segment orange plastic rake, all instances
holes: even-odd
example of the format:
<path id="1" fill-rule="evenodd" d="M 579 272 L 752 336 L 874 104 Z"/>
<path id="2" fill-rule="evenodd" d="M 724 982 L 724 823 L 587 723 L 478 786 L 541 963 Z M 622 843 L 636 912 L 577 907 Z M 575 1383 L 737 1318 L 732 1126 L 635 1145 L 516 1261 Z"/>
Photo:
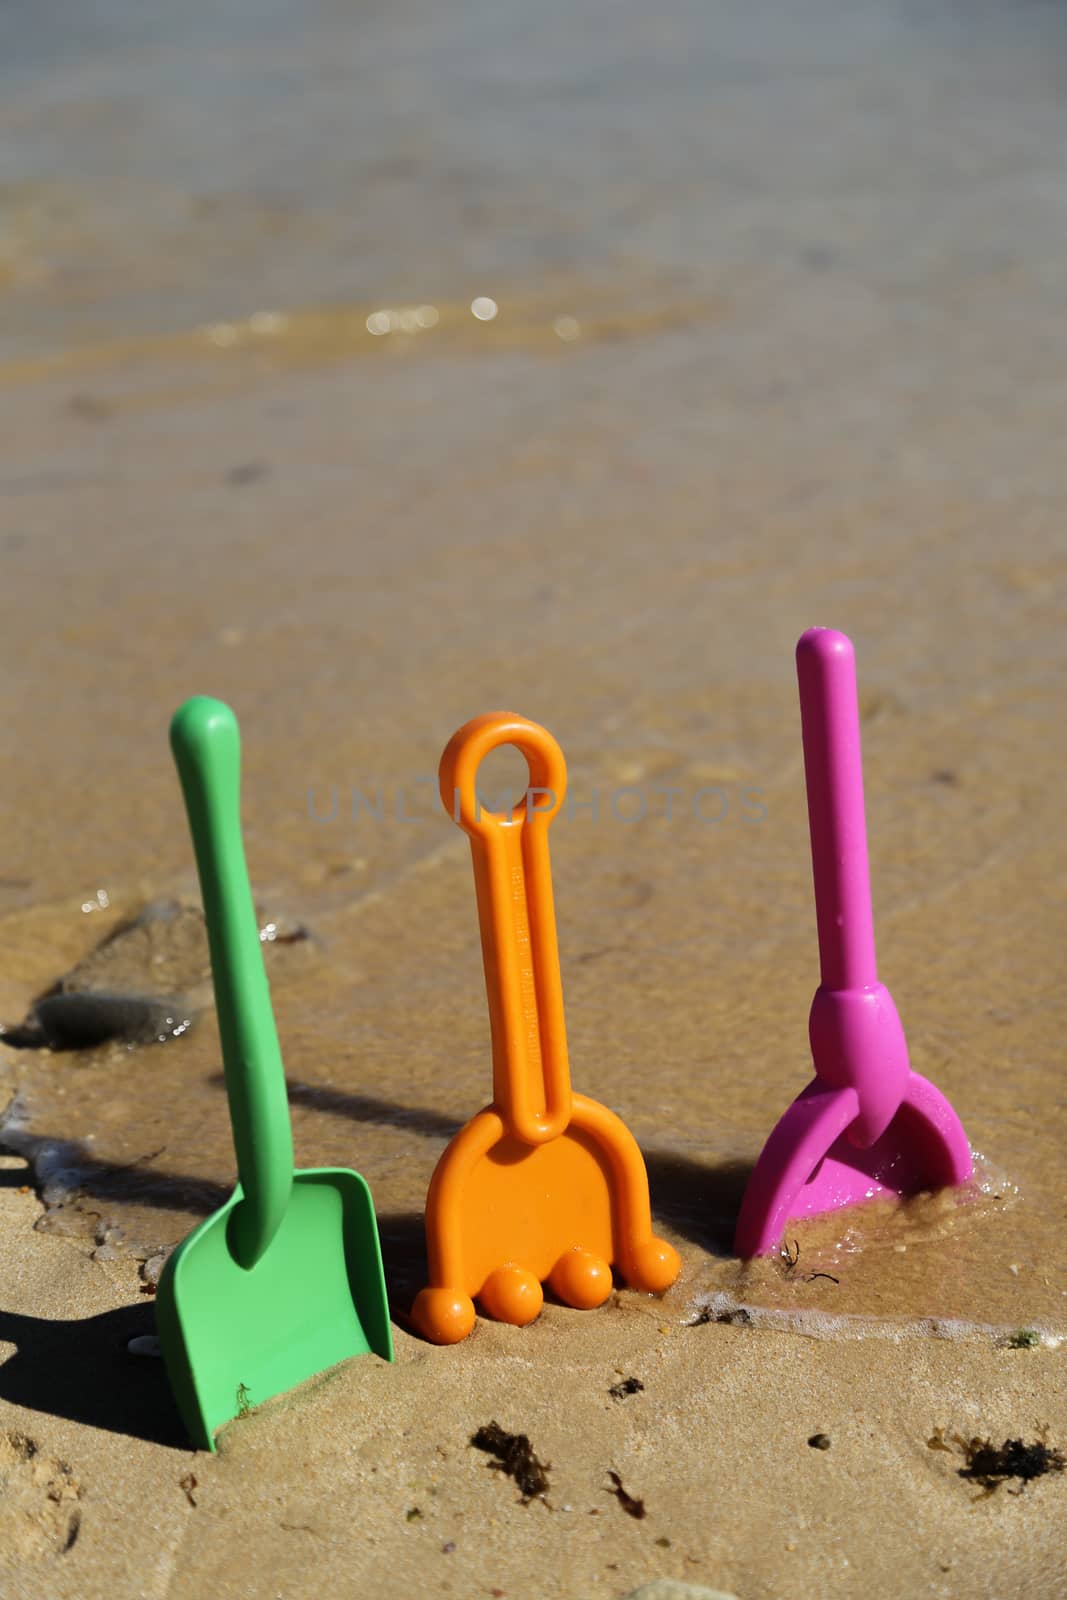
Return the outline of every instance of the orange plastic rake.
<path id="1" fill-rule="evenodd" d="M 571 1090 L 548 848 L 548 828 L 566 796 L 566 770 L 561 747 L 543 727 L 513 713 L 491 713 L 471 720 L 452 737 L 442 756 L 438 777 L 443 804 L 471 840 L 492 1039 L 494 1099 L 455 1136 L 437 1165 L 428 1190 L 426 1220 L 430 1283 L 415 1300 L 412 1316 L 421 1334 L 437 1344 L 457 1343 L 474 1328 L 476 1297 L 489 1317 L 522 1326 L 536 1318 L 543 1304 L 543 1281 L 564 1303 L 586 1310 L 604 1303 L 612 1289 L 612 1264 L 635 1289 L 657 1293 L 671 1286 L 682 1265 L 674 1248 L 652 1234 L 647 1175 L 638 1145 L 620 1119 L 606 1107 Z M 509 814 L 483 810 L 476 795 L 476 771 L 489 752 L 503 745 L 515 745 L 527 759 L 531 786 Z"/>

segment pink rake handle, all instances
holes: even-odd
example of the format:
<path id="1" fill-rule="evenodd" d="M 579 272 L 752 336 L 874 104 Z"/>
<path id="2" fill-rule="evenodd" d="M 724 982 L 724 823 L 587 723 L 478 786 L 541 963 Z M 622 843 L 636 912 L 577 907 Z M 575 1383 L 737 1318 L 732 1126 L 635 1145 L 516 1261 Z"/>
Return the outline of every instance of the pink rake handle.
<path id="1" fill-rule="evenodd" d="M 828 629 L 812 628 L 801 637 L 796 652 L 822 985 L 831 990 L 861 988 L 878 983 L 870 888 L 857 689 L 853 646 L 845 635 Z"/>
<path id="2" fill-rule="evenodd" d="M 910 1068 L 905 1037 L 891 995 L 878 980 L 870 892 L 855 659 L 852 643 L 843 633 L 815 627 L 802 634 L 796 651 L 820 956 L 821 980 L 809 1016 L 809 1033 L 816 1076 L 832 1088 L 853 1087 L 859 1096 L 859 1110 L 847 1133 L 851 1143 L 865 1149 L 884 1133 L 907 1092 Z"/>

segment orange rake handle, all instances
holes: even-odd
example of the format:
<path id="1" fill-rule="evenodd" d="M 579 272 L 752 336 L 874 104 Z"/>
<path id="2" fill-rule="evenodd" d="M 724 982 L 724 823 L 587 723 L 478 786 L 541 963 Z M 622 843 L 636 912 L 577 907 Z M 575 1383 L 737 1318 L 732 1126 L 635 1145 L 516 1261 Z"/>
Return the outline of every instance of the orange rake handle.
<path id="1" fill-rule="evenodd" d="M 560 808 L 566 792 L 566 767 L 561 747 L 543 727 L 516 714 L 500 711 L 473 718 L 452 736 L 442 756 L 439 771 L 440 794 L 446 810 L 471 839 L 493 1052 L 494 1105 L 511 1136 L 532 1147 L 562 1135 L 572 1116 L 572 1099 L 548 845 L 548 827 Z M 488 812 L 480 804 L 476 786 L 477 770 L 490 751 L 505 745 L 516 746 L 526 759 L 531 784 L 509 813 Z"/>

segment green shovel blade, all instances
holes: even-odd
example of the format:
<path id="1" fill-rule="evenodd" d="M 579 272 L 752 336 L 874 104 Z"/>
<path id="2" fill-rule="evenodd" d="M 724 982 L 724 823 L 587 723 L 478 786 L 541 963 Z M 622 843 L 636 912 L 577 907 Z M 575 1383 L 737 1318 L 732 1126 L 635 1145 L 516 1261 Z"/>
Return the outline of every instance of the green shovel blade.
<path id="1" fill-rule="evenodd" d="M 235 1417 L 348 1358 L 374 1352 L 387 1361 L 394 1357 L 377 1229 L 369 1189 L 360 1175 L 340 1168 L 296 1171 L 290 1202 L 283 1221 L 265 1254 L 248 1271 L 235 1262 L 226 1237 L 232 1213 L 242 1197 L 240 1186 L 222 1208 L 190 1234 L 169 1259 L 159 1284 L 156 1300 L 156 1324 L 175 1399 L 193 1442 L 213 1451 L 215 1430 Z"/>
<path id="2" fill-rule="evenodd" d="M 240 822 L 240 740 L 235 716 L 224 703 L 198 696 L 180 707 L 171 724 L 171 741 L 186 803 L 204 902 L 229 1109 L 240 1182 L 226 1205 L 194 1231 L 173 1254 L 160 1281 L 155 1312 L 162 1350 L 179 1410 L 195 1442 L 213 1451 L 215 1430 L 225 1422 L 349 1357 L 374 1351 L 392 1361 L 392 1340 L 377 1226 L 367 1185 L 358 1174 L 344 1169 L 293 1171 L 293 1145 L 284 1075 L 243 849 Z"/>

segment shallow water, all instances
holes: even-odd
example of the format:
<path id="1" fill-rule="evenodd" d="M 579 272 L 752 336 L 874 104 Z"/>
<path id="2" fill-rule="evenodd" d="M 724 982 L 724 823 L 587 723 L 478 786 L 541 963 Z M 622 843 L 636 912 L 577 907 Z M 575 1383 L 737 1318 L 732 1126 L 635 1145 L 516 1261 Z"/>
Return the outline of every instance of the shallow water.
<path id="1" fill-rule="evenodd" d="M 117 2 L 94 11 L 48 3 L 5 23 L 0 54 L 0 409 L 9 446 L 0 479 L 5 729 L 0 1015 L 11 1022 L 127 915 L 196 886 L 165 729 L 175 703 L 201 689 L 231 699 L 243 721 L 248 856 L 264 913 L 308 926 L 312 940 L 268 951 L 302 1164 L 351 1163 L 372 1181 L 399 1308 L 421 1275 L 419 1211 L 436 1154 L 489 1093 L 488 1040 L 467 849 L 427 783 L 449 732 L 473 712 L 508 703 L 547 723 L 565 745 L 576 809 L 554 826 L 553 855 L 574 1084 L 622 1112 L 648 1151 L 654 1206 L 687 1261 L 663 1314 L 687 1319 L 707 1300 L 857 1318 L 1064 1330 L 1062 879 L 1065 330 L 1064 17 L 1058 6 L 783 6 L 541 7 L 184 7 L 180 25 Z M 807 1076 L 806 1013 L 817 977 L 792 645 L 812 621 L 844 627 L 858 644 L 878 947 L 918 1067 L 948 1092 L 983 1159 L 988 1192 L 798 1226 L 799 1260 L 742 1268 L 727 1253 L 736 1201 L 763 1137 Z M 15 1099 L 8 1138 L 52 1143 L 41 1164 L 52 1226 L 150 1257 L 221 1200 L 234 1176 L 211 1016 L 163 1048 L 2 1054 Z"/>

